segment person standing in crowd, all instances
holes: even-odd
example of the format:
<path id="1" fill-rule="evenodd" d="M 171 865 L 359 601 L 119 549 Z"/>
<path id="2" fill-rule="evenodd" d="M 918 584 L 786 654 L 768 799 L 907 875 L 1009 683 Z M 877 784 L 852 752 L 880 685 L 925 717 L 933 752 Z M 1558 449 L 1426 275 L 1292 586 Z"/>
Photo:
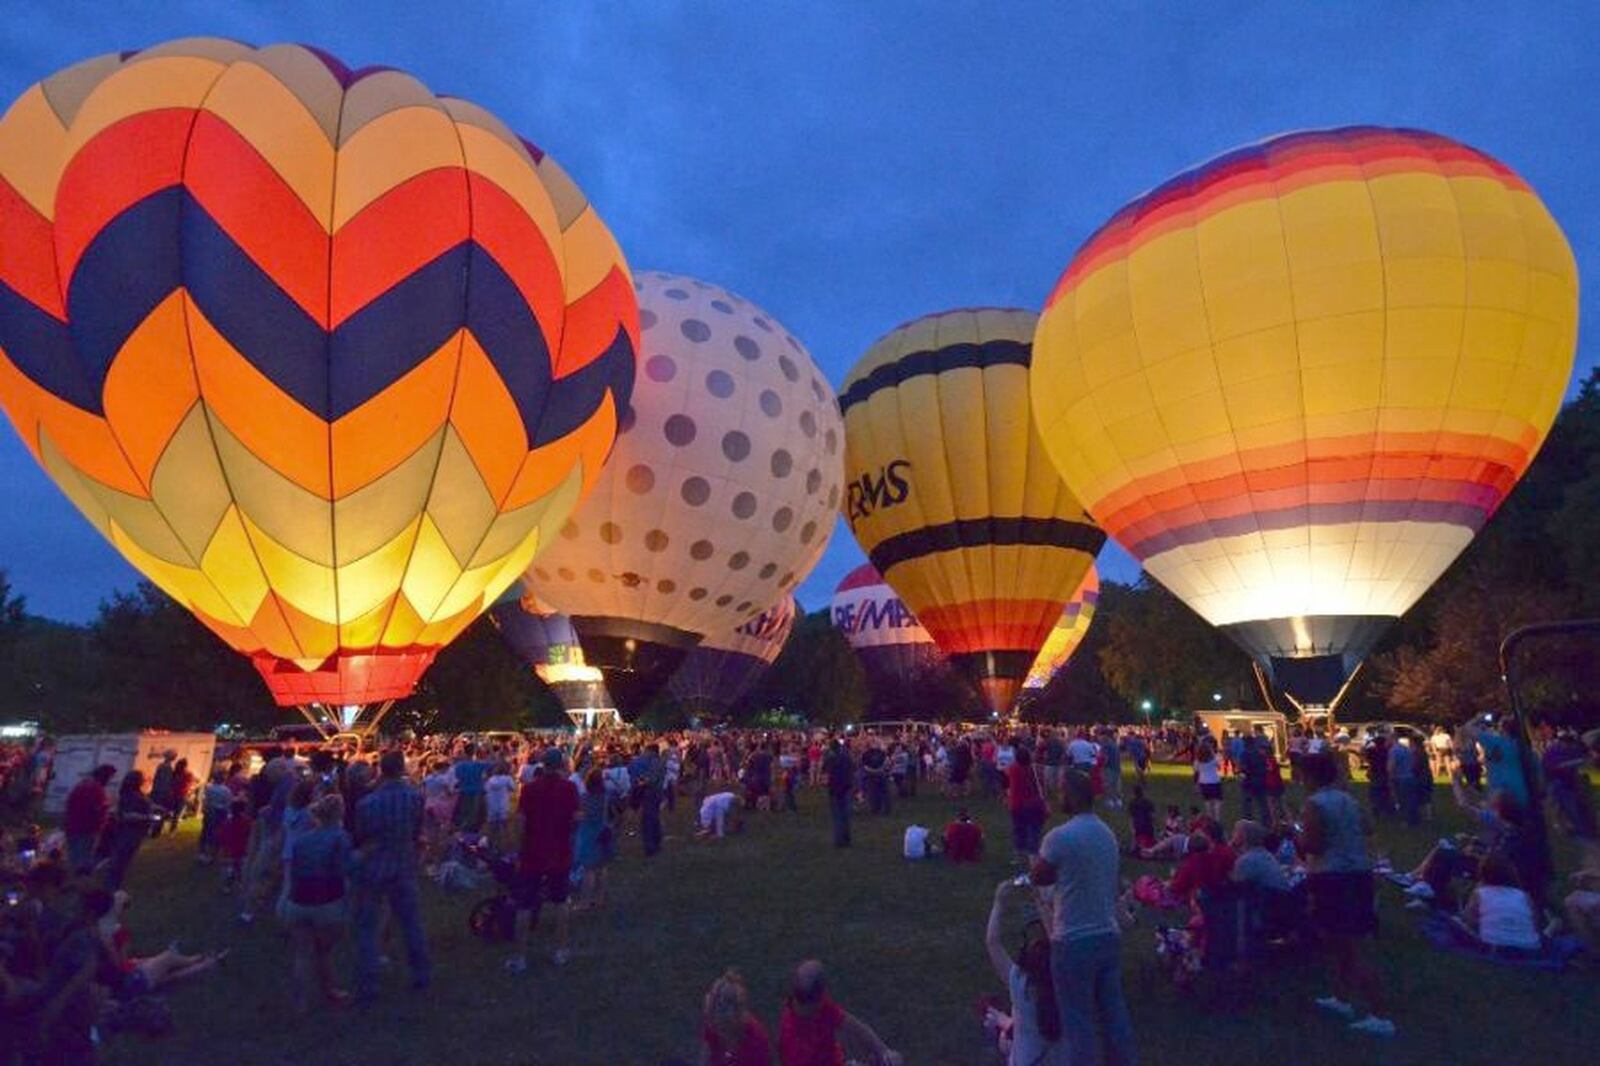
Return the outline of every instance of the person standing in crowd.
<path id="1" fill-rule="evenodd" d="M 779 1036 L 779 1058 L 781 1066 L 837 1066 L 845 1061 L 843 1043 L 866 1050 L 873 1056 L 869 1061 L 886 1066 L 900 1066 L 901 1056 L 887 1045 L 871 1027 L 840 1007 L 828 996 L 823 966 L 818 960 L 806 960 L 797 967 L 780 1017 Z"/>
<path id="2" fill-rule="evenodd" d="M 124 776 L 120 785 L 117 804 L 109 834 L 109 862 L 105 875 L 105 888 L 114 891 L 121 888 L 133 860 L 144 840 L 151 835 L 151 825 L 157 816 L 148 797 L 144 793 L 144 774 L 138 770 L 130 770 Z"/>
<path id="3" fill-rule="evenodd" d="M 1105 800 L 1110 809 L 1120 809 L 1123 803 L 1121 791 L 1121 755 L 1115 729 L 1105 728 L 1101 730 L 1098 743 L 1100 750 L 1098 758 L 1105 790 Z"/>
<path id="4" fill-rule="evenodd" d="M 575 837 L 574 860 L 583 873 L 579 909 L 595 909 L 604 907 L 606 900 L 606 869 L 615 854 L 615 842 L 609 819 L 609 812 L 602 773 L 597 769 L 589 769 L 584 778 L 584 787 L 580 802 L 580 817 Z"/>
<path id="5" fill-rule="evenodd" d="M 831 741 L 825 768 L 833 832 L 833 843 L 835 847 L 848 847 L 851 843 L 850 827 L 851 797 L 854 786 L 855 765 L 848 751 L 840 739 L 836 738 Z"/>
<path id="6" fill-rule="evenodd" d="M 1118 893 L 1119 850 L 1114 832 L 1093 813 L 1094 791 L 1087 775 L 1075 769 L 1064 776 L 1063 806 L 1069 820 L 1046 835 L 1030 875 L 1034 885 L 1051 886 L 1055 901 L 1050 933 L 1052 974 L 1070 1064 L 1090 1066 L 1097 1061 L 1098 1037 L 1104 1037 L 1106 1062 L 1112 1066 L 1124 1066 L 1135 1061 L 1133 1029 L 1121 982 L 1121 936 L 1116 915 Z"/>
<path id="7" fill-rule="evenodd" d="M 234 796 L 225 783 L 225 769 L 218 767 L 212 771 L 211 779 L 202 791 L 201 800 L 201 829 L 196 862 L 210 865 L 215 859 L 218 841 L 217 834 L 226 816 Z"/>
<path id="8" fill-rule="evenodd" d="M 176 751 L 168 748 L 163 754 L 161 761 L 154 771 L 151 780 L 149 799 L 154 809 L 155 816 L 149 827 L 151 837 L 159 836 L 163 826 L 169 819 L 176 825 L 174 782 Z"/>
<path id="9" fill-rule="evenodd" d="M 1409 738 L 1402 736 L 1392 740 L 1388 756 L 1388 775 L 1391 790 L 1406 826 L 1418 826 L 1422 795 L 1422 791 L 1418 777 L 1423 768 L 1419 759 L 1420 754 L 1411 745 Z"/>
<path id="10" fill-rule="evenodd" d="M 1373 817 L 1378 818 L 1393 814 L 1395 809 L 1389 771 L 1390 738 L 1380 729 L 1370 736 L 1365 746 L 1363 754 L 1365 760 L 1369 787 L 1369 801 Z"/>
<path id="11" fill-rule="evenodd" d="M 313 983 L 324 1001 L 337 1006 L 349 1000 L 349 994 L 335 985 L 330 954 L 346 925 L 346 872 L 352 852 L 351 839 L 343 827 L 344 801 L 339 793 L 331 792 L 318 798 L 310 807 L 311 827 L 289 844 L 286 866 L 287 887 L 281 912 L 294 946 L 293 999 L 296 1012 L 304 1015 L 309 1008 Z"/>
<path id="12" fill-rule="evenodd" d="M 867 748 L 862 754 L 860 762 L 862 784 L 867 800 L 869 813 L 887 815 L 891 813 L 891 802 L 888 784 L 888 765 L 887 756 L 878 740 L 874 737 L 869 740 Z"/>
<path id="13" fill-rule="evenodd" d="M 1518 807 L 1526 810 L 1530 803 L 1530 793 L 1515 737 L 1517 727 L 1515 718 L 1509 715 L 1501 716 L 1497 729 L 1492 722 L 1476 734 L 1477 746 L 1481 749 L 1488 790 L 1492 793 L 1498 791 L 1505 792 Z"/>
<path id="14" fill-rule="evenodd" d="M 492 847 L 500 852 L 508 847 L 510 836 L 509 823 L 511 814 L 512 798 L 517 789 L 516 781 L 512 776 L 510 763 L 503 759 L 495 764 L 492 774 L 486 779 L 484 787 L 487 819 L 486 834 Z"/>
<path id="15" fill-rule="evenodd" d="M 455 824 L 458 829 L 475 833 L 482 828 L 486 815 L 486 807 L 484 785 L 493 765 L 483 760 L 483 747 L 475 745 L 464 751 L 462 760 L 456 763 L 453 770 L 457 795 L 455 811 Z"/>
<path id="16" fill-rule="evenodd" d="M 86 876 L 94 867 L 96 847 L 104 830 L 111 805 L 107 787 L 116 774 L 115 766 L 102 764 L 76 784 L 68 795 L 65 806 L 63 826 L 66 838 L 66 854 L 69 870 L 75 876 Z"/>
<path id="17" fill-rule="evenodd" d="M 1316 1001 L 1318 1006 L 1349 1021 L 1351 1029 L 1382 1037 L 1394 1036 L 1395 1023 L 1379 1014 L 1383 1010 L 1382 993 L 1377 973 L 1362 956 L 1362 941 L 1377 931 L 1373 876 L 1366 842 L 1373 825 L 1354 798 L 1339 786 L 1338 768 L 1330 753 L 1309 754 L 1303 763 L 1310 792 L 1303 810 L 1299 849 L 1307 858 L 1308 874 L 1306 882 L 1311 922 L 1332 959 L 1334 990 Z M 1357 1001 L 1366 1006 L 1367 1014 L 1357 1021 Z"/>
<path id="18" fill-rule="evenodd" d="M 1030 749 L 1019 744 L 1007 770 L 1007 804 L 1012 822 L 1014 847 L 1018 856 L 1025 861 L 1032 858 L 1037 852 L 1048 810 L 1040 785 Z"/>
<path id="19" fill-rule="evenodd" d="M 655 744 L 646 744 L 630 773 L 639 798 L 640 828 L 644 856 L 649 859 L 660 851 L 663 838 L 662 818 L 664 763 Z"/>
<path id="20" fill-rule="evenodd" d="M 563 772 L 565 758 L 559 748 L 551 747 L 542 755 L 543 771 L 522 789 L 518 807 L 523 821 L 523 838 L 517 873 L 511 889 L 518 914 L 517 929 L 518 953 L 507 960 L 506 970 L 518 974 L 527 970 L 528 943 L 544 902 L 556 907 L 556 945 L 552 960 L 559 966 L 570 961 L 568 903 L 573 855 L 573 832 L 580 805 L 577 788 Z"/>
<path id="21" fill-rule="evenodd" d="M 1450 733 L 1443 725 L 1436 725 L 1428 742 L 1428 751 L 1431 772 L 1435 778 L 1441 777 L 1448 779 L 1452 776 L 1455 768 L 1452 761 L 1453 745 Z"/>
<path id="22" fill-rule="evenodd" d="M 431 964 L 421 919 L 417 880 L 418 856 L 424 816 L 422 794 L 405 779 L 405 753 L 392 749 L 384 753 L 379 762 L 380 784 L 360 802 L 356 813 L 354 841 L 356 849 L 352 880 L 355 931 L 357 940 L 356 994 L 359 1001 L 369 1003 L 376 998 L 379 963 L 379 928 L 383 904 L 387 903 L 402 931 L 407 949 L 412 989 L 425 989 L 431 981 Z"/>
<path id="23" fill-rule="evenodd" d="M 1207 734 L 1195 747 L 1193 754 L 1193 774 L 1206 813 L 1215 821 L 1221 822 L 1223 801 L 1223 788 L 1217 748 L 1214 739 Z"/>

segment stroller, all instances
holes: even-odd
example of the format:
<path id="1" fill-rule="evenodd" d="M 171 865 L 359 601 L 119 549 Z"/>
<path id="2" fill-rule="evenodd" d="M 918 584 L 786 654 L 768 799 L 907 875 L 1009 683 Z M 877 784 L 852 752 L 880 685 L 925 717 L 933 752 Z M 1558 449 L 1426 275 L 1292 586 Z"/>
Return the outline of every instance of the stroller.
<path id="1" fill-rule="evenodd" d="M 461 861 L 474 869 L 487 871 L 501 890 L 475 904 L 468 914 L 468 928 L 475 935 L 489 942 L 509 941 L 514 936 L 516 907 L 508 888 L 516 873 L 516 862 L 512 856 L 496 854 L 487 845 L 486 839 L 467 834 L 457 838 L 456 847 L 462 857 Z"/>

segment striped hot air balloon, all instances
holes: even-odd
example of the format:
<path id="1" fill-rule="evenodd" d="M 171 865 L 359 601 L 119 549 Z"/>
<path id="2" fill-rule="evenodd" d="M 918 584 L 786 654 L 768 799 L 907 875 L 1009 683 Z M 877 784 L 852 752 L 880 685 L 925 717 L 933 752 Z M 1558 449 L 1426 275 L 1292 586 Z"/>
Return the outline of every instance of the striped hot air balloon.
<path id="1" fill-rule="evenodd" d="M 280 704 L 362 704 L 406 695 L 434 655 L 516 579 L 598 475 L 631 392 L 638 323 L 629 274 L 615 242 L 579 190 L 550 159 L 475 104 L 436 95 L 409 75 L 383 67 L 354 71 L 312 47 L 191 39 L 85 61 L 32 86 L 0 120 L 0 401 L 28 448 L 72 502 L 130 562 L 257 666 Z"/>
<path id="2" fill-rule="evenodd" d="M 1301 702 L 1330 703 L 1374 642 L 1449 566 L 1510 491 L 1544 440 L 1570 379 L 1577 327 L 1578 289 L 1573 255 L 1557 223 L 1523 179 L 1486 154 L 1430 132 L 1361 127 L 1289 134 L 1232 152 L 1169 181 L 1123 208 L 1081 248 L 1050 296 L 1036 335 L 1032 403 L 1051 458 L 1100 522 L 1171 591 L 1234 638 Z"/>
<path id="3" fill-rule="evenodd" d="M 1105 540 L 1048 459 L 1030 414 L 1027 394 L 1035 314 L 1021 309 L 975 309 L 932 315 L 899 327 L 875 343 L 846 378 L 840 400 L 846 428 L 846 519 L 876 568 L 901 596 L 956 667 L 974 682 L 992 712 L 1007 712 L 1042 644 Z"/>
<path id="4" fill-rule="evenodd" d="M 833 625 L 843 634 L 860 661 L 875 702 L 888 702 L 896 691 L 906 688 L 922 675 L 949 667 L 928 631 L 869 562 L 849 572 L 837 587 L 830 606 Z"/>
<path id="5" fill-rule="evenodd" d="M 1079 648 L 1093 621 L 1098 604 L 1100 585 L 1097 571 L 1091 567 L 1079 588 L 1063 610 L 1059 619 L 1048 635 L 1023 684 L 1024 689 L 1043 689 Z"/>
<path id="6" fill-rule="evenodd" d="M 794 597 L 786 595 L 779 603 L 741 625 L 730 634 L 708 635 L 688 653 L 668 684 L 669 690 L 686 712 L 697 717 L 724 718 L 779 656 L 793 626 L 796 610 Z"/>

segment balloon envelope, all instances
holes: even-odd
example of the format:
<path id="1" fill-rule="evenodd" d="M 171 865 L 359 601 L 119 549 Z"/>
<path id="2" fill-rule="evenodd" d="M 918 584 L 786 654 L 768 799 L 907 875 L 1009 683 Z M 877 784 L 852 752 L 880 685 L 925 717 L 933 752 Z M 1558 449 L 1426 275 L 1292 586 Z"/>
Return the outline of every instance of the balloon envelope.
<path id="1" fill-rule="evenodd" d="M 596 490 L 528 573 L 527 588 L 574 619 L 590 661 L 606 670 L 608 687 L 625 715 L 640 710 L 703 635 L 731 632 L 793 589 L 814 565 L 831 533 L 840 496 L 842 433 L 834 394 L 804 348 L 771 316 L 736 294 L 699 280 L 647 272 L 638 278 L 643 343 L 641 373 L 633 398 L 633 408 Z"/>
<path id="2" fill-rule="evenodd" d="M 280 704 L 356 704 L 406 695 L 436 653 L 509 586 L 570 512 L 606 457 L 633 381 L 638 313 L 624 260 L 593 208 L 554 162 L 475 104 L 435 95 L 411 76 L 385 67 L 354 72 L 318 49 L 195 38 L 81 62 L 28 89 L 0 120 L 0 401 L 26 445 L 64 493 L 134 566 L 257 665 Z"/>
<path id="3" fill-rule="evenodd" d="M 1046 686 L 1055 675 L 1071 658 L 1081 644 L 1091 625 L 1097 608 L 1100 586 L 1097 571 L 1091 566 L 1078 590 L 1062 611 L 1060 618 L 1047 637 L 1023 684 L 1024 689 L 1040 689 Z"/>
<path id="4" fill-rule="evenodd" d="M 785 596 L 778 604 L 739 626 L 733 633 L 709 635 L 690 651 L 669 683 L 670 691 L 689 714 L 702 717 L 723 718 L 778 657 L 791 631 L 795 617 L 795 603 L 792 596 Z"/>
<path id="5" fill-rule="evenodd" d="M 508 594 L 490 608 L 489 617 L 509 647 L 553 693 L 566 711 L 594 711 L 612 707 L 600 670 L 587 664 L 578 635 L 567 616 L 546 610 L 530 598 Z"/>
<path id="6" fill-rule="evenodd" d="M 906 689 L 926 673 L 949 668 L 936 643 L 912 612 L 869 562 L 849 572 L 836 588 L 831 605 L 832 624 L 845 636 L 861 663 L 876 702 L 890 700 L 896 691 Z"/>
<path id="7" fill-rule="evenodd" d="M 1041 646 L 1105 539 L 1046 457 L 1030 414 L 1027 396 L 1035 315 L 1019 309 L 975 309 L 929 316 L 898 328 L 874 344 L 847 377 L 840 397 L 846 425 L 847 521 L 876 568 L 901 596 L 956 667 L 974 681 L 992 711 L 1007 711 Z"/>
<path id="8" fill-rule="evenodd" d="M 1501 163 L 1463 144 L 1423 131 L 1359 127 L 1290 134 L 1240 149 L 1178 176 L 1123 208 L 1080 249 L 1049 298 L 1036 335 L 1032 401 L 1051 458 L 1098 519 L 1165 586 L 1246 648 L 1297 698 L 1327 704 L 1390 622 L 1409 608 L 1454 560 L 1515 484 L 1547 433 L 1571 374 L 1577 325 L 1577 279 L 1572 254 L 1558 225 L 1528 185 Z"/>

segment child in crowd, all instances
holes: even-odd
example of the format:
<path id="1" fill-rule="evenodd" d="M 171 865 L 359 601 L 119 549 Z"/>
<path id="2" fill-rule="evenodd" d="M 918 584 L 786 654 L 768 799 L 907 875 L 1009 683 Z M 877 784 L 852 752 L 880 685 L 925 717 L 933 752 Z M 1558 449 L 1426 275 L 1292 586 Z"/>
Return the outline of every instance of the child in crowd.
<path id="1" fill-rule="evenodd" d="M 233 799 L 233 794 L 226 783 L 226 771 L 219 767 L 211 773 L 210 780 L 203 791 L 201 805 L 202 821 L 197 860 L 200 864 L 209 864 L 215 860 L 218 844 L 217 833 L 226 818 Z"/>
<path id="2" fill-rule="evenodd" d="M 501 759 L 495 766 L 491 775 L 484 784 L 486 804 L 487 820 L 486 832 L 492 847 L 499 852 L 507 851 L 510 846 L 509 824 L 513 797 L 517 788 L 509 763 Z"/>
<path id="3" fill-rule="evenodd" d="M 227 814 L 217 829 L 217 849 L 225 864 L 224 873 L 224 891 L 231 891 L 239 884 L 245 857 L 248 850 L 253 821 L 248 811 L 248 801 L 242 798 L 236 798 L 230 801 Z"/>
<path id="4" fill-rule="evenodd" d="M 1133 840 L 1131 850 L 1136 853 L 1141 850 L 1153 847 L 1156 842 L 1154 820 L 1155 806 L 1145 795 L 1143 785 L 1134 785 L 1132 792 L 1132 798 L 1127 807 L 1131 824 Z"/>

